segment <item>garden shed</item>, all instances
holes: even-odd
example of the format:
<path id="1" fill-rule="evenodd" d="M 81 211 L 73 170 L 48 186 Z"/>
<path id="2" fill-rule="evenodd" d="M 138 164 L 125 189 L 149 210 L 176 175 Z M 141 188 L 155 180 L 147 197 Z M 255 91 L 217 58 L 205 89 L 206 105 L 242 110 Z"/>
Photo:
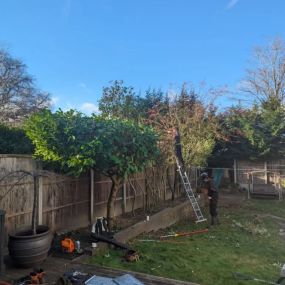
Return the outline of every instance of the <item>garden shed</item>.
<path id="1" fill-rule="evenodd" d="M 279 160 L 264 161 L 234 160 L 234 174 L 235 183 L 239 184 L 240 187 L 247 190 L 250 196 L 274 196 L 279 199 L 282 199 L 283 194 L 285 190 L 285 160 Z"/>

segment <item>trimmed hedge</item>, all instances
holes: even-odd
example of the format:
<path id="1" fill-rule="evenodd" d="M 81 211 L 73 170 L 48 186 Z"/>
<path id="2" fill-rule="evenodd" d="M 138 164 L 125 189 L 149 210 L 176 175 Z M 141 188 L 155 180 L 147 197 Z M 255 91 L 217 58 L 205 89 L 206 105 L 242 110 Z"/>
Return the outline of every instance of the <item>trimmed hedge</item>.
<path id="1" fill-rule="evenodd" d="M 0 154 L 33 154 L 34 148 L 30 140 L 26 135 L 23 129 L 18 128 L 14 127 L 10 127 L 2 124 L 0 124 Z"/>

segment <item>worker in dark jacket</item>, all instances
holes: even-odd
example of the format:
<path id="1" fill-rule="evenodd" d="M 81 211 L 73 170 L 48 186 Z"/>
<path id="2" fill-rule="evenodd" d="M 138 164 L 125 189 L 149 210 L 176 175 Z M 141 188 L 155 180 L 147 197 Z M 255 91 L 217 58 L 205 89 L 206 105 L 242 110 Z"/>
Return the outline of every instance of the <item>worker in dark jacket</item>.
<path id="1" fill-rule="evenodd" d="M 182 154 L 182 149 L 180 136 L 179 132 L 177 128 L 174 128 L 173 130 L 173 134 L 174 144 L 175 154 L 177 158 L 179 164 L 183 171 L 185 170 L 185 166 Z"/>
<path id="2" fill-rule="evenodd" d="M 219 224 L 218 211 L 217 212 L 218 202 L 218 192 L 213 180 L 211 177 L 209 177 L 207 173 L 202 173 L 202 175 L 201 176 L 204 182 L 205 187 L 208 189 L 209 208 L 209 209 L 211 217 L 211 225 Z"/>

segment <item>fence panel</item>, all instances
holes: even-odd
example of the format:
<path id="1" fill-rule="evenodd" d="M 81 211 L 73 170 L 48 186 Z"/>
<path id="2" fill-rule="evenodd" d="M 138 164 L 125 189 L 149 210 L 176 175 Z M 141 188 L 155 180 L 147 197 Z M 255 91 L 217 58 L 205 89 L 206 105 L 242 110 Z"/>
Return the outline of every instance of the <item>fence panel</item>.
<path id="1" fill-rule="evenodd" d="M 90 174 L 77 178 L 51 173 L 41 178 L 42 192 L 42 223 L 50 226 L 52 230 L 69 229 L 83 227 L 87 226 L 91 220 L 90 214 L 91 210 L 90 200 Z M 167 178 L 167 171 L 165 167 L 155 168 L 150 168 L 143 172 L 131 176 L 125 181 L 126 191 L 126 196 L 124 196 L 123 186 L 117 196 L 115 208 L 115 215 L 120 215 L 124 210 L 128 212 L 138 208 L 146 208 L 171 198 L 174 185 L 174 180 L 176 173 L 176 166 L 171 166 Z M 27 177 L 18 182 L 17 178 L 0 181 L 0 208 L 6 210 L 6 227 L 8 232 L 12 233 L 17 229 L 31 224 L 31 217 L 33 201 L 33 181 L 31 177 Z M 95 172 L 94 179 L 94 217 L 106 216 L 106 209 L 108 197 L 112 184 L 110 179 Z M 41 166 L 28 156 L 12 155 L 0 155 L 0 173 L 0 177 L 5 172 L 20 170 L 24 170 L 30 172 L 41 169 Z M 189 174 L 193 186 L 195 187 L 196 169 L 192 168 Z M 181 194 L 178 184 L 176 197 Z M 12 185 L 15 186 L 13 190 L 9 191 Z"/>
<path id="2" fill-rule="evenodd" d="M 43 183 L 43 222 L 48 225 L 54 230 L 65 228 L 85 227 L 89 222 L 89 216 L 90 202 L 89 191 L 90 187 L 89 184 L 90 180 L 88 176 L 77 178 L 68 177 L 64 176 L 54 175 L 53 178 L 45 177 Z"/>

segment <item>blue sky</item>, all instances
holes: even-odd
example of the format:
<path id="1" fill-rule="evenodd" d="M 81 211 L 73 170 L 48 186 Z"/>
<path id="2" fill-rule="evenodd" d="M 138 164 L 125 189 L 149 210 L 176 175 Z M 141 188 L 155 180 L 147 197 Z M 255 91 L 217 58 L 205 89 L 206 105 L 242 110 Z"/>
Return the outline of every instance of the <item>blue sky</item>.
<path id="1" fill-rule="evenodd" d="M 0 0 L 0 45 L 27 64 L 29 73 L 35 77 L 40 88 L 51 93 L 54 101 L 54 108 L 76 108 L 86 112 L 95 109 L 102 92 L 102 87 L 108 85 L 111 80 L 119 79 L 143 92 L 148 88 L 176 89 L 184 82 L 192 82 L 195 86 L 204 80 L 209 87 L 229 86 L 233 93 L 230 97 L 239 96 L 234 90 L 245 73 L 253 48 L 258 45 L 264 45 L 276 37 L 284 38 L 285 32 L 285 0 L 279 0 L 74 0 Z M 229 100 L 223 99 L 218 102 L 222 105 L 230 104 Z"/>

